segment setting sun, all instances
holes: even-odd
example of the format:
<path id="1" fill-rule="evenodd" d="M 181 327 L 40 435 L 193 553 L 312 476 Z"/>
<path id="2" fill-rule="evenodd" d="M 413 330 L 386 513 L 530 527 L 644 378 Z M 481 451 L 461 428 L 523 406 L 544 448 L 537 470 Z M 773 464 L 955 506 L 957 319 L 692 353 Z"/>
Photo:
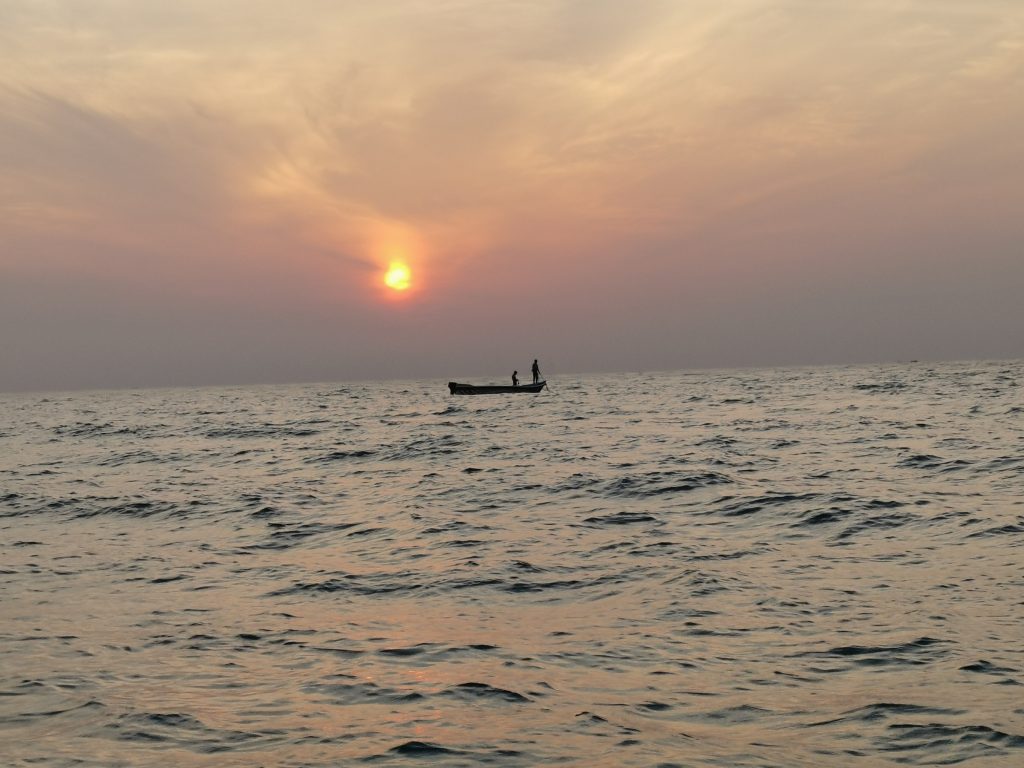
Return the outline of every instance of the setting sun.
<path id="1" fill-rule="evenodd" d="M 390 288 L 396 291 L 405 291 L 411 286 L 411 272 L 408 266 L 402 263 L 397 262 L 393 262 L 384 276 L 384 283 Z"/>

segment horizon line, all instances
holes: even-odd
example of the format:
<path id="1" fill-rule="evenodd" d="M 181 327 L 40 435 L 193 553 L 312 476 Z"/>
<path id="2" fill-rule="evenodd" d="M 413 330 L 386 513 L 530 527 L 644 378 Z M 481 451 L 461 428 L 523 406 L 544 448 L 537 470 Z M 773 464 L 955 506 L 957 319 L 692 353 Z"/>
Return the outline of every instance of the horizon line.
<path id="1" fill-rule="evenodd" d="M 678 373 L 696 374 L 718 372 L 841 367 L 852 367 L 953 364 L 962 363 L 1024 363 L 1024 357 L 1012 358 L 976 358 L 885 360 L 807 363 L 754 364 L 687 368 L 612 369 L 600 370 L 568 371 L 554 376 L 544 374 L 547 381 L 557 381 L 559 377 L 607 376 L 616 374 L 629 375 L 648 375 Z M 190 383 L 84 387 L 78 388 L 0 389 L 0 397 L 11 395 L 71 395 L 110 392 L 141 392 L 165 390 L 220 389 L 332 385 L 396 382 L 422 382 L 434 380 L 441 381 L 441 377 L 427 376 L 410 377 L 378 378 L 373 377 L 326 380 L 257 381 L 220 383 Z M 487 374 L 473 374 L 467 378 L 480 378 Z"/>

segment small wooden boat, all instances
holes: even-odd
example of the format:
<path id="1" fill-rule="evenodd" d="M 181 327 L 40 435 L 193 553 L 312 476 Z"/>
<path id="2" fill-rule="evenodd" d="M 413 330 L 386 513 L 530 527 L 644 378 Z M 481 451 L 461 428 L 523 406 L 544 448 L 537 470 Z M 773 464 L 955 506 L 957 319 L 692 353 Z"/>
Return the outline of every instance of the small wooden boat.
<path id="1" fill-rule="evenodd" d="M 448 386 L 452 395 L 470 395 L 516 393 L 539 393 L 546 385 L 546 381 L 541 381 L 536 383 L 522 384 L 516 386 L 510 385 L 477 385 L 449 382 Z"/>

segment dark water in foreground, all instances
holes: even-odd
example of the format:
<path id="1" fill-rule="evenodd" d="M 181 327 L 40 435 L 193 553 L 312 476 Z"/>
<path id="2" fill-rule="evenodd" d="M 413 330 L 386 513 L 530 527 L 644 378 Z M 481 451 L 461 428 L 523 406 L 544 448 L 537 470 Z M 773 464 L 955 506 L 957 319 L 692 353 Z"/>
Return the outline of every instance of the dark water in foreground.
<path id="1" fill-rule="evenodd" d="M 560 379 L 542 396 L 449 397 L 444 382 L 0 396 L 0 763 L 18 766 L 302 766 L 375 765 L 763 766 L 1024 765 L 1024 362 L 801 369 Z"/>

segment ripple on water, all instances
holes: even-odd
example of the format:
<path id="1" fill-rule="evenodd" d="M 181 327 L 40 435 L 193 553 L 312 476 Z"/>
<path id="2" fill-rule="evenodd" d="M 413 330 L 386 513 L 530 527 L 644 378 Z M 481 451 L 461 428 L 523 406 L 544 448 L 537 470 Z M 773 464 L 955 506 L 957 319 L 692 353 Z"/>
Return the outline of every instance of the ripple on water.
<path id="1" fill-rule="evenodd" d="M 0 714 L 6 764 L 44 766 L 282 765 L 450 765 L 734 768 L 882 764 L 1011 766 L 1024 763 L 1020 576 L 1024 411 L 1019 404 L 1022 362 L 570 377 L 537 398 L 451 398 L 437 381 L 0 397 Z"/>

